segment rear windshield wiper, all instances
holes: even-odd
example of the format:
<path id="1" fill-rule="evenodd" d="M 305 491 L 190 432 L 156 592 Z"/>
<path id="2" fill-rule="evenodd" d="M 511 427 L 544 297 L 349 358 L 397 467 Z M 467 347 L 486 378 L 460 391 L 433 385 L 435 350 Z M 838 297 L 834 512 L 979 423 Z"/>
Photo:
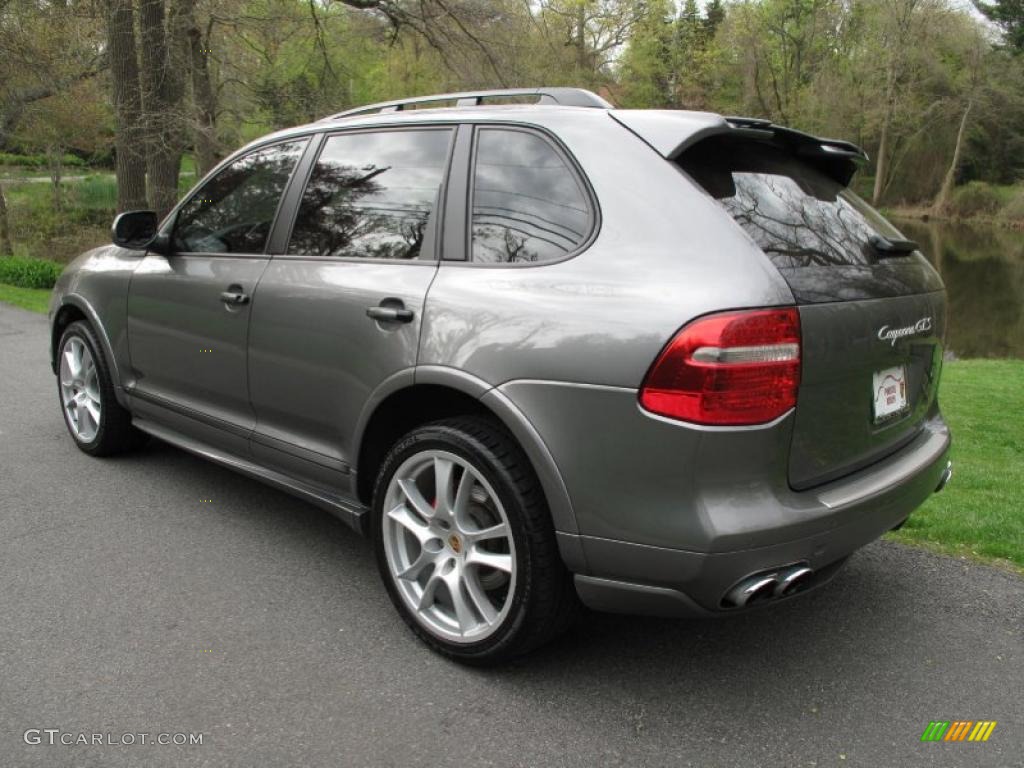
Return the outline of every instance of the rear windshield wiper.
<path id="1" fill-rule="evenodd" d="M 912 240 L 890 239 L 876 234 L 872 234 L 869 239 L 870 244 L 878 254 L 880 258 L 885 258 L 906 255 L 919 249 L 919 244 Z"/>

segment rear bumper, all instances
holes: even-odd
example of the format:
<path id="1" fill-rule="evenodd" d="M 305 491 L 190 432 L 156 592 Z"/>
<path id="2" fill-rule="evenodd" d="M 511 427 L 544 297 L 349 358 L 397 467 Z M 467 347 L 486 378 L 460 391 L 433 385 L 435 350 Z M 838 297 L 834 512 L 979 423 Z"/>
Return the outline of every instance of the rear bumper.
<path id="1" fill-rule="evenodd" d="M 915 437 L 886 458 L 835 481 L 798 492 L 789 486 L 788 467 L 794 420 L 792 412 L 770 424 L 737 428 L 704 428 L 653 417 L 639 408 L 636 389 L 521 380 L 502 384 L 501 391 L 531 422 L 553 459 L 571 501 L 574 525 L 558 528 L 560 550 L 567 567 L 577 575 L 577 587 L 585 603 L 601 609 L 675 615 L 722 611 L 722 596 L 741 579 L 764 570 L 802 563 L 818 576 L 807 584 L 822 583 L 848 555 L 902 522 L 936 490 L 946 469 L 950 439 L 949 430 L 935 406 Z"/>
<path id="2" fill-rule="evenodd" d="M 934 417 L 912 443 L 884 461 L 847 478 L 807 492 L 792 495 L 802 501 L 798 507 L 772 509 L 765 517 L 771 519 L 814 516 L 820 531 L 779 543 L 772 529 L 762 532 L 771 543 L 727 551 L 690 551 L 580 535 L 577 545 L 585 552 L 587 571 L 576 575 L 577 590 L 584 603 L 597 610 L 651 615 L 688 616 L 734 613 L 740 609 L 723 607 L 722 599 L 742 578 L 800 562 L 814 571 L 806 585 L 812 589 L 828 581 L 852 553 L 898 525 L 948 480 L 950 435 L 941 417 Z M 810 508 L 808 495 L 816 499 L 815 509 Z"/>

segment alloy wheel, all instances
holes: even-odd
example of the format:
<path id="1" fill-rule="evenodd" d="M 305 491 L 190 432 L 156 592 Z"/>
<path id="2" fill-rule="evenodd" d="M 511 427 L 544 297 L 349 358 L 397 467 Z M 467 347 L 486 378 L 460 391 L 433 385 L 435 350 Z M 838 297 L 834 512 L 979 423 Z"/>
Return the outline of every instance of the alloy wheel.
<path id="1" fill-rule="evenodd" d="M 67 420 L 76 438 L 83 443 L 91 442 L 96 436 L 100 425 L 102 409 L 98 372 L 94 358 L 89 348 L 82 339 L 76 336 L 70 336 L 66 341 L 61 351 L 60 370 L 60 387 L 61 399 Z"/>
<path id="2" fill-rule="evenodd" d="M 479 642 L 496 632 L 508 614 L 515 594 L 516 574 L 515 547 L 506 511 L 490 484 L 471 463 L 452 452 L 426 449 L 403 461 L 390 480 L 384 500 L 383 541 L 389 571 L 398 592 L 411 614 L 430 632 L 446 640 L 459 643 Z"/>

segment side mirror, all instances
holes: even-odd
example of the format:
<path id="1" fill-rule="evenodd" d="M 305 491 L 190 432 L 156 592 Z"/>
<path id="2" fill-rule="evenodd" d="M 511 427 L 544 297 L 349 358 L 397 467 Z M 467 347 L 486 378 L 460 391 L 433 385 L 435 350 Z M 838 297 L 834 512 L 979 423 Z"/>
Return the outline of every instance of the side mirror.
<path id="1" fill-rule="evenodd" d="M 142 210 L 143 211 L 130 211 L 119 214 L 114 220 L 111 231 L 113 244 L 124 248 L 136 250 L 153 250 L 163 253 L 166 249 L 165 238 L 158 234 L 159 221 L 155 212 Z"/>

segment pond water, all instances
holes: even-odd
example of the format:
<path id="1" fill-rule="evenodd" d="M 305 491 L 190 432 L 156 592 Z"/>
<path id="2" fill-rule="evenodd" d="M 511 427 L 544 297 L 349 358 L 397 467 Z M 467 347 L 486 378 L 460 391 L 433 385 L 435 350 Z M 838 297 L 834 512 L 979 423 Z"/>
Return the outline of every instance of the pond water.
<path id="1" fill-rule="evenodd" d="M 984 357 L 1007 357 L 1024 358 L 1024 232 L 995 227 L 981 227 L 956 224 L 893 219 L 905 236 L 918 242 L 924 254 L 940 273 L 947 289 L 949 304 L 946 353 L 959 358 Z"/>

